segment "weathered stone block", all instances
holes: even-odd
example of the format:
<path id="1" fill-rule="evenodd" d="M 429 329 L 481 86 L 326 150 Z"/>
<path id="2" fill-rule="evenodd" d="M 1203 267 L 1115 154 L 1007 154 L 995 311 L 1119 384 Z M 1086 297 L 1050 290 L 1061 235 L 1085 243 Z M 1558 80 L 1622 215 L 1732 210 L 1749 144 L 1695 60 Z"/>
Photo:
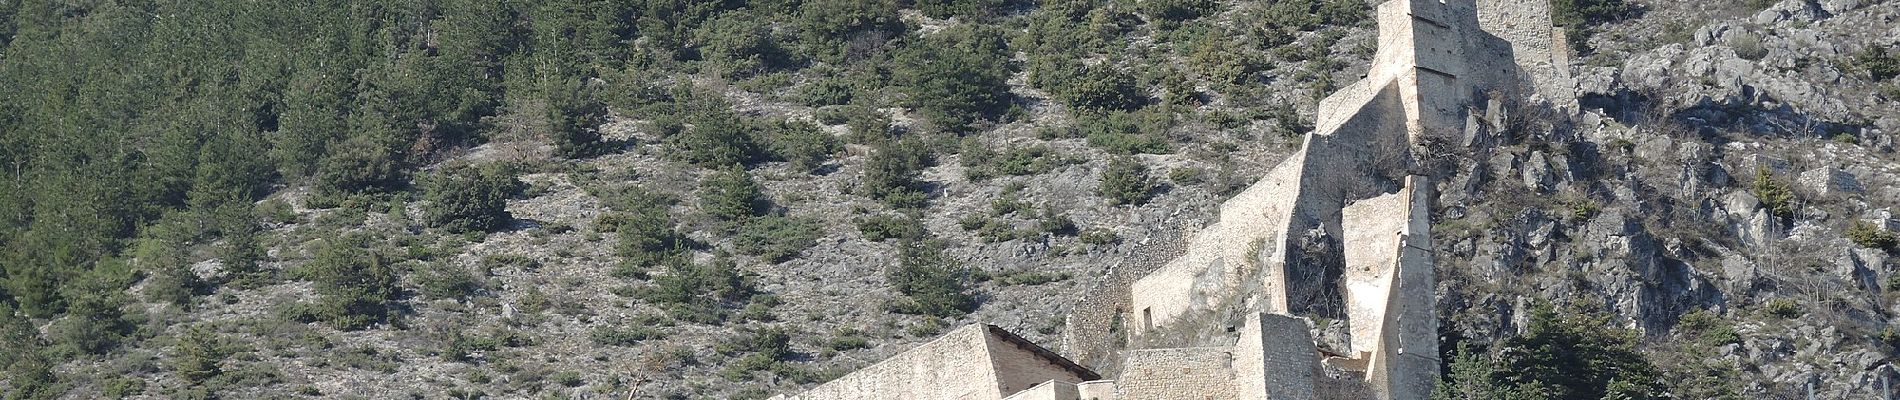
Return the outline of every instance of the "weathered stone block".
<path id="1" fill-rule="evenodd" d="M 1863 193 L 1864 189 L 1856 177 L 1851 173 L 1830 167 L 1824 167 L 1807 171 L 1801 174 L 1797 180 L 1802 186 L 1818 194 L 1827 195 L 1841 193 Z"/>

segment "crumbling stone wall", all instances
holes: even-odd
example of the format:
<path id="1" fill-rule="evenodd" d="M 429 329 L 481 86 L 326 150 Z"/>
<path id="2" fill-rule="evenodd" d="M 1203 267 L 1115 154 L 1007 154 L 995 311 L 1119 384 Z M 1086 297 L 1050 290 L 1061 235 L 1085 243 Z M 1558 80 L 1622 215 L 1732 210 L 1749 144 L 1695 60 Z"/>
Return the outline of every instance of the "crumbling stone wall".
<path id="1" fill-rule="evenodd" d="M 1229 400 L 1237 397 L 1238 389 L 1233 378 L 1231 348 L 1219 347 L 1202 348 L 1148 349 L 1131 351 L 1127 355 L 1127 363 L 1116 385 L 1116 400 Z"/>
<path id="2" fill-rule="evenodd" d="M 1126 334 L 1118 331 L 1117 326 L 1126 326 L 1131 305 L 1131 287 L 1135 281 L 1151 273 L 1184 253 L 1187 245 L 1177 231 L 1142 244 L 1108 269 L 1107 276 L 1094 286 L 1084 290 L 1064 320 L 1065 331 L 1059 349 L 1073 361 L 1097 371 L 1111 371 L 1119 365 L 1120 361 L 1115 352 Z"/>
<path id="3" fill-rule="evenodd" d="M 1527 98 L 1559 110 L 1577 110 L 1576 81 L 1570 69 L 1570 49 L 1563 28 L 1554 26 L 1548 1 L 1498 0 L 1476 0 L 1475 13 L 1483 31 L 1496 36 L 1511 47 L 1510 53 L 1514 56 L 1511 63 L 1517 70 L 1510 76 L 1490 76 L 1484 81 L 1497 82 L 1521 82 L 1528 90 L 1513 97 Z"/>
<path id="4" fill-rule="evenodd" d="M 1422 177 L 1410 177 L 1404 189 L 1392 194 L 1363 200 L 1344 209 L 1345 224 L 1348 228 L 1346 281 L 1352 334 L 1350 358 L 1356 363 L 1363 363 L 1366 380 L 1373 391 L 1391 399 L 1423 398 L 1430 394 L 1437 377 L 1438 353 L 1434 276 L 1429 240 L 1429 180 Z"/>
<path id="5" fill-rule="evenodd" d="M 1235 358 L 1233 362 L 1240 400 L 1299 400 L 1320 398 L 1318 379 L 1320 372 L 1318 357 L 1306 319 L 1271 314 L 1257 313 L 1249 316 L 1241 332 L 1240 338 L 1234 349 Z"/>

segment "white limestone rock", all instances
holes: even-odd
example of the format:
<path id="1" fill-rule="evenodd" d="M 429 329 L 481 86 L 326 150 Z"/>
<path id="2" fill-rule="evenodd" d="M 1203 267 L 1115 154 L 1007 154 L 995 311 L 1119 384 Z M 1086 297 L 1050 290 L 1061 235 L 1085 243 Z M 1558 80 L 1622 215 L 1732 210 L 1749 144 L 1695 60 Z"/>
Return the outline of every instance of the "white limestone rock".
<path id="1" fill-rule="evenodd" d="M 1842 193 L 1863 193 L 1864 189 L 1857 178 L 1853 174 L 1831 167 L 1824 167 L 1811 170 L 1800 174 L 1796 182 L 1809 190 L 1824 196 Z"/>

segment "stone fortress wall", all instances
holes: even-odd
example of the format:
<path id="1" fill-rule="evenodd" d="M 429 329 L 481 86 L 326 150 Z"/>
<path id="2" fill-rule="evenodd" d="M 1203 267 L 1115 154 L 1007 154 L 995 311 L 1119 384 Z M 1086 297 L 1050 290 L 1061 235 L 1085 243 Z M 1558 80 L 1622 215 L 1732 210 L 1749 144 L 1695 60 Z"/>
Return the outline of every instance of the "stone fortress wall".
<path id="1" fill-rule="evenodd" d="M 818 386 L 800 395 L 774 397 L 783 400 L 840 400 L 851 399 L 874 400 L 899 399 L 927 400 L 998 399 L 1042 385 L 1046 382 L 1083 382 L 1099 380 L 1100 376 L 1026 340 L 994 326 L 978 324 L 957 329 L 935 340 L 873 365 Z"/>
<path id="2" fill-rule="evenodd" d="M 1068 319 L 1062 348 L 1086 366 L 1120 361 L 1120 377 L 1108 382 L 1074 362 L 987 325 L 976 325 L 788 399 L 1200 399 L 1427 398 L 1436 382 L 1439 364 L 1430 222 L 1431 180 L 1423 165 L 1435 148 L 1453 143 L 1479 123 L 1473 111 L 1480 103 L 1496 110 L 1500 99 L 1574 113 L 1575 98 L 1562 31 L 1552 26 L 1546 0 L 1389 0 L 1376 7 L 1380 45 L 1367 76 L 1323 100 L 1303 147 L 1251 187 L 1222 205 L 1218 220 L 1188 238 L 1178 252 L 1162 252 L 1169 260 L 1131 258 L 1113 268 L 1107 284 L 1090 290 Z M 1235 323 L 1239 340 L 1201 347 L 1122 350 L 1115 361 L 1114 343 L 1124 340 L 1138 347 L 1143 338 L 1200 324 Z M 1345 348 L 1316 348 L 1310 321 L 1295 314 L 1347 320 L 1351 337 Z M 1186 319 L 1189 314 L 1228 312 L 1221 307 L 1243 307 L 1241 322 Z"/>

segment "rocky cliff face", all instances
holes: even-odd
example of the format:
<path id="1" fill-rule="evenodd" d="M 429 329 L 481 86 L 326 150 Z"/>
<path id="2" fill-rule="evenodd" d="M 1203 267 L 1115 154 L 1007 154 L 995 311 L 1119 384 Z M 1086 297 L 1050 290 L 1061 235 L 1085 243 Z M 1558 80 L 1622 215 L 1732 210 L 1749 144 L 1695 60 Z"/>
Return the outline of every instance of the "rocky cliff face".
<path id="1" fill-rule="evenodd" d="M 1892 210 L 1900 204 L 1892 137 L 1900 131 L 1900 107 L 1892 79 L 1874 79 L 1852 60 L 1871 49 L 1895 47 L 1900 6 L 1891 2 L 1789 0 L 1753 12 L 1741 5 L 1668 2 L 1646 3 L 1639 17 L 1604 28 L 1587 41 L 1593 49 L 1577 67 L 1585 113 L 1574 127 L 1506 109 L 1497 130 L 1479 133 L 1497 146 L 1456 157 L 1455 178 L 1442 183 L 1437 236 L 1443 296 L 1440 315 L 1458 336 L 1492 339 L 1521 329 L 1525 305 L 1533 299 L 1597 303 L 1646 335 L 1653 351 L 1680 351 L 1688 338 L 1673 333 L 1685 314 L 1705 309 L 1734 323 L 1740 339 L 1716 344 L 1708 357 L 1732 362 L 1739 368 L 1747 396 L 1788 397 L 1813 391 L 1823 399 L 1874 395 L 1884 379 L 1893 378 L 1890 316 L 1894 313 L 1891 246 L 1868 240 L 1868 227 L 1893 228 Z"/>

